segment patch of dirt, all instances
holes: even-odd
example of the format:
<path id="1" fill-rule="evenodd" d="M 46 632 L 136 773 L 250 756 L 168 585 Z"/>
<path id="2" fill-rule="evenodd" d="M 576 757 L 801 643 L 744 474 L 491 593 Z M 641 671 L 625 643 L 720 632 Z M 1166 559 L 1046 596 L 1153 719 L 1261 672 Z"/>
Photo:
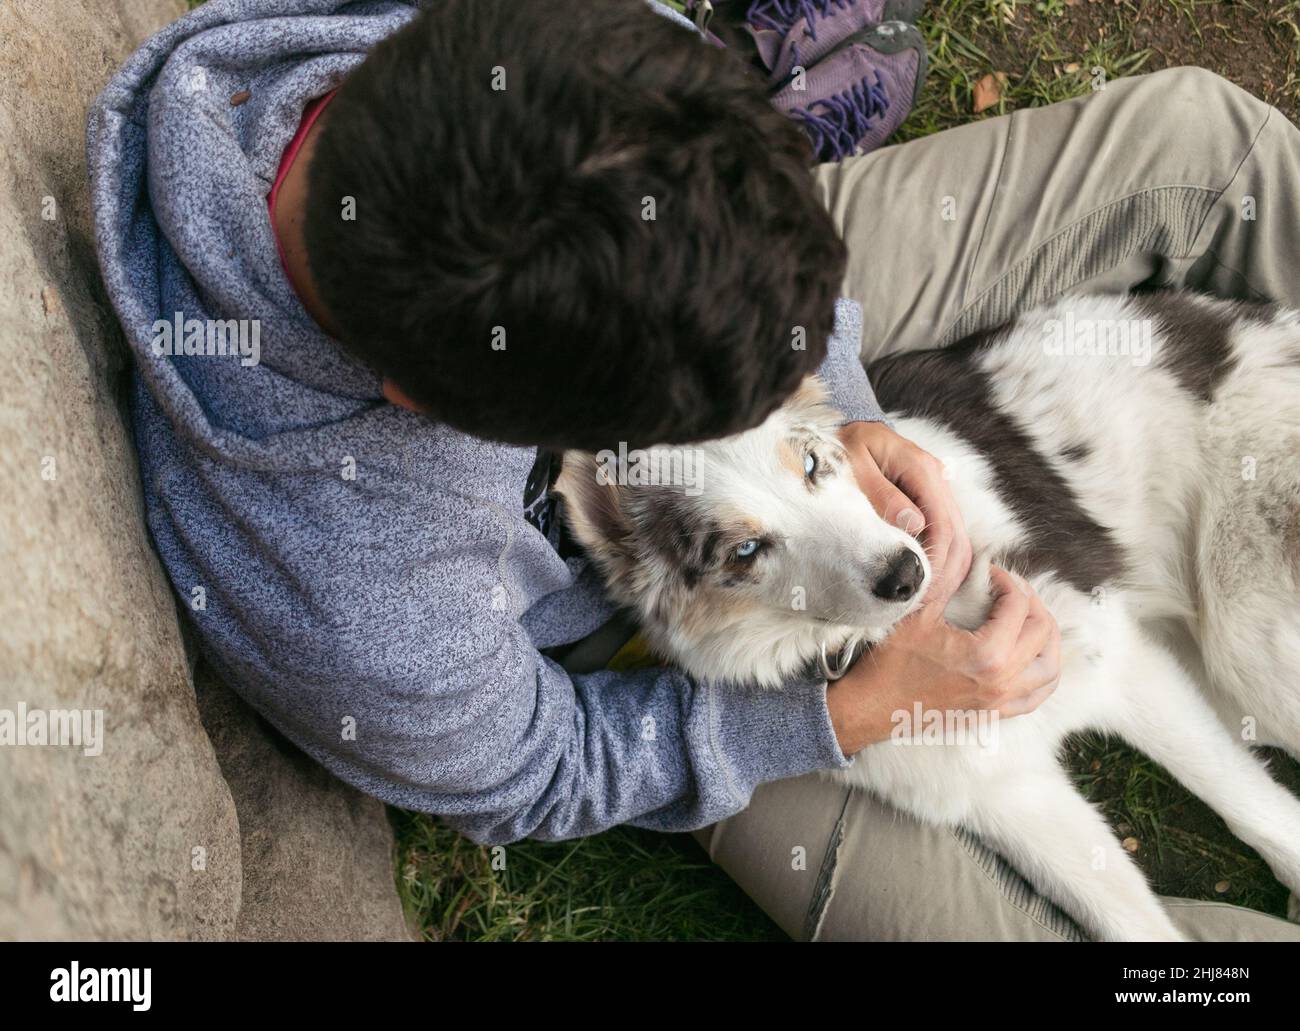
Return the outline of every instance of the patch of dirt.
<path id="1" fill-rule="evenodd" d="M 1252 3 L 1224 2 L 1191 6 L 1164 1 L 1141 0 L 1117 3 L 1112 0 L 1069 0 L 1059 16 L 1040 13 L 1025 5 L 1016 9 L 1015 28 L 1031 32 L 1049 30 L 1063 48 L 1082 53 L 1101 38 L 1118 37 L 1127 52 L 1152 51 L 1140 70 L 1144 72 L 1182 65 L 1207 67 L 1278 108 L 1294 122 L 1300 122 L 1300 5 L 1259 0 Z M 1007 57 L 1012 67 L 1018 66 L 1015 53 L 989 54 Z M 1016 30 L 1007 35 L 1014 42 Z"/>

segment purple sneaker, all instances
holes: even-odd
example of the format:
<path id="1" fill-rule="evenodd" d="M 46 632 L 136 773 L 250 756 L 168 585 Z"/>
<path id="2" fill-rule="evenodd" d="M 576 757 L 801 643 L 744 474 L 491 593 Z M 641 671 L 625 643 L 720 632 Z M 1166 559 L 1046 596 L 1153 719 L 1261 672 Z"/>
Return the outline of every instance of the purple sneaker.
<path id="1" fill-rule="evenodd" d="M 776 87 L 785 81 L 797 65 L 809 69 L 851 37 L 861 34 L 884 22 L 913 22 L 924 6 L 924 0 L 753 0 L 745 16 L 746 29 L 769 76 L 769 86 Z"/>
<path id="2" fill-rule="evenodd" d="M 916 102 L 928 65 L 923 38 L 913 26 L 900 22 L 886 22 L 842 41 L 800 77 L 796 75 L 771 97 L 774 105 L 802 124 L 811 139 L 818 162 L 828 162 L 877 149 L 899 126 Z"/>

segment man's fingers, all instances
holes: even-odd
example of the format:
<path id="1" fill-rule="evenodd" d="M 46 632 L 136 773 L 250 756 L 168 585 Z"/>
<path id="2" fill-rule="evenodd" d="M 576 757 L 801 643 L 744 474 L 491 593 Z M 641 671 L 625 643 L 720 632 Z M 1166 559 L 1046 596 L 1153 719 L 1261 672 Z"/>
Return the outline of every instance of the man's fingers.
<path id="1" fill-rule="evenodd" d="M 999 710 L 1003 715 L 1010 716 L 1022 714 L 1033 710 L 1055 690 L 1060 678 L 1060 632 L 1055 620 L 1035 594 L 1031 601 L 1031 607 L 1012 667 L 1024 663 L 1024 668 L 1017 675 L 1011 687 L 1010 698 Z"/>
<path id="2" fill-rule="evenodd" d="M 1026 671 L 1026 675 L 1034 686 L 1054 682 L 1060 678 L 1061 636 L 1059 627 L 1052 618 L 1052 632 L 1047 646 L 1036 656 Z"/>
<path id="3" fill-rule="evenodd" d="M 1008 718 L 1032 712 L 1042 704 L 1056 689 L 1059 685 L 1059 675 L 1041 686 L 1006 703 L 998 711 L 1000 716 Z"/>
<path id="4" fill-rule="evenodd" d="M 1027 667 L 1039 656 L 1049 649 L 1056 630 L 1055 621 L 1035 592 L 1031 594 L 1029 600 L 1029 610 L 1021 629 L 1021 633 L 1014 646 L 1007 663 L 1008 669 L 1018 671 Z"/>
<path id="5" fill-rule="evenodd" d="M 973 549 L 966 532 L 959 510 L 953 505 L 952 512 L 952 542 L 947 558 L 945 575 L 958 586 L 963 583 L 969 574 L 973 559 Z"/>
<path id="6" fill-rule="evenodd" d="M 941 508 L 938 515 L 929 521 L 921 538 L 931 564 L 932 578 L 924 603 L 942 612 L 962 584 L 969 570 L 969 557 L 962 566 L 959 551 L 955 548 L 953 525 L 945 510 Z"/>
<path id="7" fill-rule="evenodd" d="M 955 583 L 949 564 L 951 555 L 954 531 L 951 519 L 946 509 L 942 507 L 927 510 L 928 518 L 921 538 L 930 561 L 935 581 L 933 590 L 936 595 L 942 594 L 950 598 L 960 584 L 960 579 Z"/>
<path id="8" fill-rule="evenodd" d="M 989 566 L 990 586 L 994 595 L 994 602 L 988 620 L 972 635 L 986 659 L 1010 655 L 1021 634 L 1021 630 L 1030 610 L 1029 586 L 999 567 Z"/>
<path id="9" fill-rule="evenodd" d="M 934 578 L 930 594 L 930 601 L 946 603 L 966 579 L 970 569 L 973 554 L 960 511 L 942 476 L 942 467 L 935 463 L 926 463 L 918 471 L 899 481 L 900 487 L 915 500 L 926 521 L 921 537 L 932 567 Z"/>
<path id="10" fill-rule="evenodd" d="M 867 467 L 859 470 L 860 485 L 877 512 L 888 523 L 914 535 L 924 527 L 925 521 L 914 503 L 896 486 L 875 467 Z"/>
<path id="11" fill-rule="evenodd" d="M 1023 705 L 1029 706 L 1018 711 L 1030 711 L 1055 690 L 1059 683 L 1060 676 L 1059 659 L 1059 649 L 1053 652 L 1049 652 L 1035 658 L 1016 681 L 1011 700 L 1003 708 L 1004 714 L 1009 715 L 1016 714 L 1008 710 Z"/>

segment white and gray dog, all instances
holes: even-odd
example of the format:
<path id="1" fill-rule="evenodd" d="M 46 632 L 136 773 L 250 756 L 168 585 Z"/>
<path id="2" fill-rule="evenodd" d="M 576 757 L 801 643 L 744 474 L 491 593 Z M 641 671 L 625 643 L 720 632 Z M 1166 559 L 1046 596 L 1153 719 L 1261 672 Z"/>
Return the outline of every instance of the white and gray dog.
<path id="1" fill-rule="evenodd" d="M 1097 939 L 1163 940 L 1181 937 L 1130 857 L 1057 760 L 1065 736 L 1088 729 L 1117 735 L 1158 762 L 1221 815 L 1235 834 L 1258 851 L 1293 894 L 1300 890 L 1300 802 L 1273 780 L 1249 745 L 1275 744 L 1300 758 L 1300 315 L 1274 307 L 1215 301 L 1182 292 L 1068 298 L 947 348 L 888 356 L 868 370 L 877 394 L 900 434 L 944 461 L 976 554 L 971 573 L 945 612 L 951 622 L 973 630 L 990 610 L 988 567 L 993 561 L 1027 577 L 1062 628 L 1061 685 L 1034 713 L 995 724 L 996 733 L 922 735 L 919 727 L 863 751 L 841 777 L 927 822 L 967 827 L 982 837 Z M 880 519 L 858 487 L 835 435 L 841 419 L 813 379 L 755 430 L 695 447 L 695 485 L 619 482 L 589 453 L 569 452 L 558 484 L 571 530 L 597 563 L 614 598 L 634 611 L 652 648 L 699 678 L 777 688 L 877 642 L 919 605 L 931 578 L 929 562 L 915 539 Z"/>

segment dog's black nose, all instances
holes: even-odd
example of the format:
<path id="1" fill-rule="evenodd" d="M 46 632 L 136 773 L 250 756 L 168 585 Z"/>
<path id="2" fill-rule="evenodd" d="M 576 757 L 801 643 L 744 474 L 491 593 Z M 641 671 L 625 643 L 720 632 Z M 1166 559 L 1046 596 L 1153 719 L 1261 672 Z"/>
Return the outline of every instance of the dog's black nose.
<path id="1" fill-rule="evenodd" d="M 923 578 L 923 569 L 920 559 L 913 550 L 905 548 L 894 559 L 885 575 L 874 584 L 873 591 L 875 596 L 887 601 L 900 602 L 910 599 L 916 592 Z"/>

